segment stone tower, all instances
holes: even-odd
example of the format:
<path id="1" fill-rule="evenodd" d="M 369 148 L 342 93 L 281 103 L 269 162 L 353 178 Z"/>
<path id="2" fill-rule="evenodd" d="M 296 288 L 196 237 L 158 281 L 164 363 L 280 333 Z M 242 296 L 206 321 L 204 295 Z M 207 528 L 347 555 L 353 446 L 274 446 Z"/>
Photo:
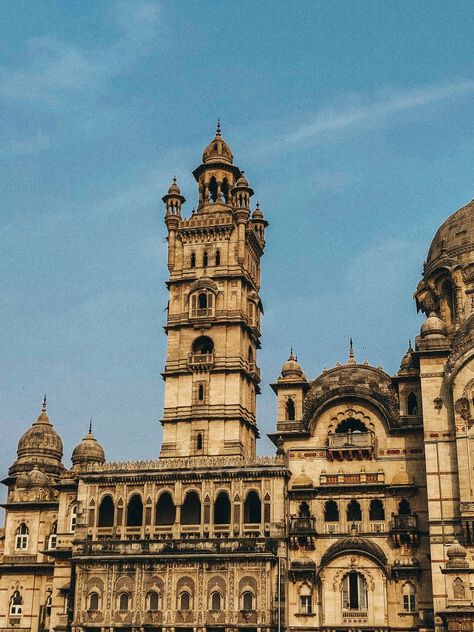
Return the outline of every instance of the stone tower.
<path id="1" fill-rule="evenodd" d="M 250 202 L 253 192 L 242 170 L 233 164 L 232 152 L 223 138 L 218 124 L 215 137 L 203 152 L 202 162 L 193 172 L 198 188 L 198 207 L 188 218 L 181 217 L 184 200 L 175 178 L 163 200 L 166 208 L 165 220 L 168 231 L 169 304 L 166 329 L 168 340 L 166 364 L 163 376 L 166 382 L 164 412 L 162 422 L 164 429 L 161 457 L 208 455 L 234 455 L 250 458 L 255 455 L 255 444 L 258 433 L 256 422 L 256 395 L 259 391 L 260 374 L 255 359 L 259 347 L 261 304 L 259 296 L 260 280 L 260 260 L 265 247 L 264 232 L 267 225 L 259 206 L 251 213 Z"/>

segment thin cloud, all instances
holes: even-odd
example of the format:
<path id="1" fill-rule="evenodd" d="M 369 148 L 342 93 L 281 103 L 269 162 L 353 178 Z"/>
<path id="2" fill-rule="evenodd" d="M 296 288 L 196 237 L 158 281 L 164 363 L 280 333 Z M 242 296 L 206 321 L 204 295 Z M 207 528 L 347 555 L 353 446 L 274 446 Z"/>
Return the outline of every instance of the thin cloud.
<path id="1" fill-rule="evenodd" d="M 6 66 L 0 67 L 0 97 L 7 101 L 35 102 L 36 108 L 40 102 L 47 106 L 60 106 L 73 92 L 81 98 L 102 89 L 109 80 L 122 73 L 139 58 L 148 54 L 155 44 L 159 22 L 159 8 L 156 2 L 147 1 L 137 2 L 120 1 L 113 4 L 110 10 L 110 20 L 118 29 L 117 38 L 106 47 L 98 47 L 84 48 L 53 37 L 32 38 L 26 42 L 27 63 L 22 67 L 11 68 Z"/>
<path id="2" fill-rule="evenodd" d="M 385 90 L 374 95 L 348 94 L 344 96 L 344 106 L 330 106 L 319 109 L 302 124 L 294 125 L 290 129 L 275 135 L 268 141 L 261 139 L 259 145 L 263 153 L 299 147 L 304 144 L 313 144 L 343 139 L 349 134 L 360 133 L 389 123 L 398 115 L 411 112 L 434 105 L 448 102 L 461 97 L 467 97 L 474 92 L 474 81 L 466 80 L 428 86 L 421 86 L 405 90 Z"/>

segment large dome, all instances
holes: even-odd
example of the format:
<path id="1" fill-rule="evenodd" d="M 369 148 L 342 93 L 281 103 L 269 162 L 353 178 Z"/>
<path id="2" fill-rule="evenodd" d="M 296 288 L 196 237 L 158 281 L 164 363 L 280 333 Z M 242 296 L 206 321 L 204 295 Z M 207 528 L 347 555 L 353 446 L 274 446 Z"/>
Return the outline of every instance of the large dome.
<path id="1" fill-rule="evenodd" d="M 10 469 L 10 474 L 32 470 L 35 466 L 39 466 L 45 472 L 58 474 L 63 468 L 61 461 L 63 453 L 63 444 L 61 439 L 50 423 L 46 410 L 46 400 L 45 398 L 41 413 L 37 419 L 33 424 L 23 435 L 18 444 L 17 452 L 18 458 Z"/>
<path id="2" fill-rule="evenodd" d="M 453 213 L 439 228 L 433 240 L 429 250 L 426 263 L 428 269 L 438 260 L 444 258 L 452 258 L 459 259 L 464 253 L 474 253 L 474 199 L 470 203 Z"/>

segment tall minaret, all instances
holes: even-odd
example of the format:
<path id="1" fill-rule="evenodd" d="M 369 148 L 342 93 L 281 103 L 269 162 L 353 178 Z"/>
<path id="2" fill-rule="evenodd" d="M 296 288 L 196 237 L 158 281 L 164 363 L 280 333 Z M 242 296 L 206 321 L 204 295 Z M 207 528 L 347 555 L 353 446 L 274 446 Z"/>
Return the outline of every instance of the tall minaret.
<path id="1" fill-rule="evenodd" d="M 204 150 L 202 162 L 193 172 L 198 185 L 198 207 L 187 220 L 180 215 L 184 201 L 175 178 L 163 200 L 166 207 L 165 220 L 168 230 L 169 305 L 167 327 L 168 343 L 166 364 L 163 376 L 166 382 L 161 457 L 200 455 L 235 455 L 250 457 L 254 455 L 258 430 L 256 424 L 256 395 L 259 391 L 260 378 L 255 356 L 259 347 L 261 303 L 259 298 L 260 278 L 260 260 L 265 246 L 264 233 L 267 223 L 259 206 L 250 214 L 250 202 L 253 192 L 243 172 L 234 165 L 231 150 L 222 137 L 219 122 L 215 137 Z"/>

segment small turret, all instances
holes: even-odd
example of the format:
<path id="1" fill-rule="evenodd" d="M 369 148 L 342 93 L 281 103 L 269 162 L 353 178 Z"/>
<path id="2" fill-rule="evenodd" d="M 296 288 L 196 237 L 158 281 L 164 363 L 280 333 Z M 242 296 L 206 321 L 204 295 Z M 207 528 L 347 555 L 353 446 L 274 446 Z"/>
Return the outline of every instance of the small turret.
<path id="1" fill-rule="evenodd" d="M 165 204 L 166 208 L 166 213 L 165 220 L 168 226 L 168 221 L 170 217 L 176 216 L 179 218 L 181 215 L 181 207 L 185 202 L 185 198 L 181 194 L 180 189 L 178 185 L 176 176 L 174 176 L 173 181 L 168 190 L 168 193 L 161 198 Z"/>
<path id="2" fill-rule="evenodd" d="M 250 206 L 250 199 L 254 192 L 249 186 L 248 180 L 244 177 L 244 171 L 242 170 L 240 176 L 231 191 L 231 193 L 235 202 L 235 207 L 237 210 L 244 209 L 248 210 Z"/>

